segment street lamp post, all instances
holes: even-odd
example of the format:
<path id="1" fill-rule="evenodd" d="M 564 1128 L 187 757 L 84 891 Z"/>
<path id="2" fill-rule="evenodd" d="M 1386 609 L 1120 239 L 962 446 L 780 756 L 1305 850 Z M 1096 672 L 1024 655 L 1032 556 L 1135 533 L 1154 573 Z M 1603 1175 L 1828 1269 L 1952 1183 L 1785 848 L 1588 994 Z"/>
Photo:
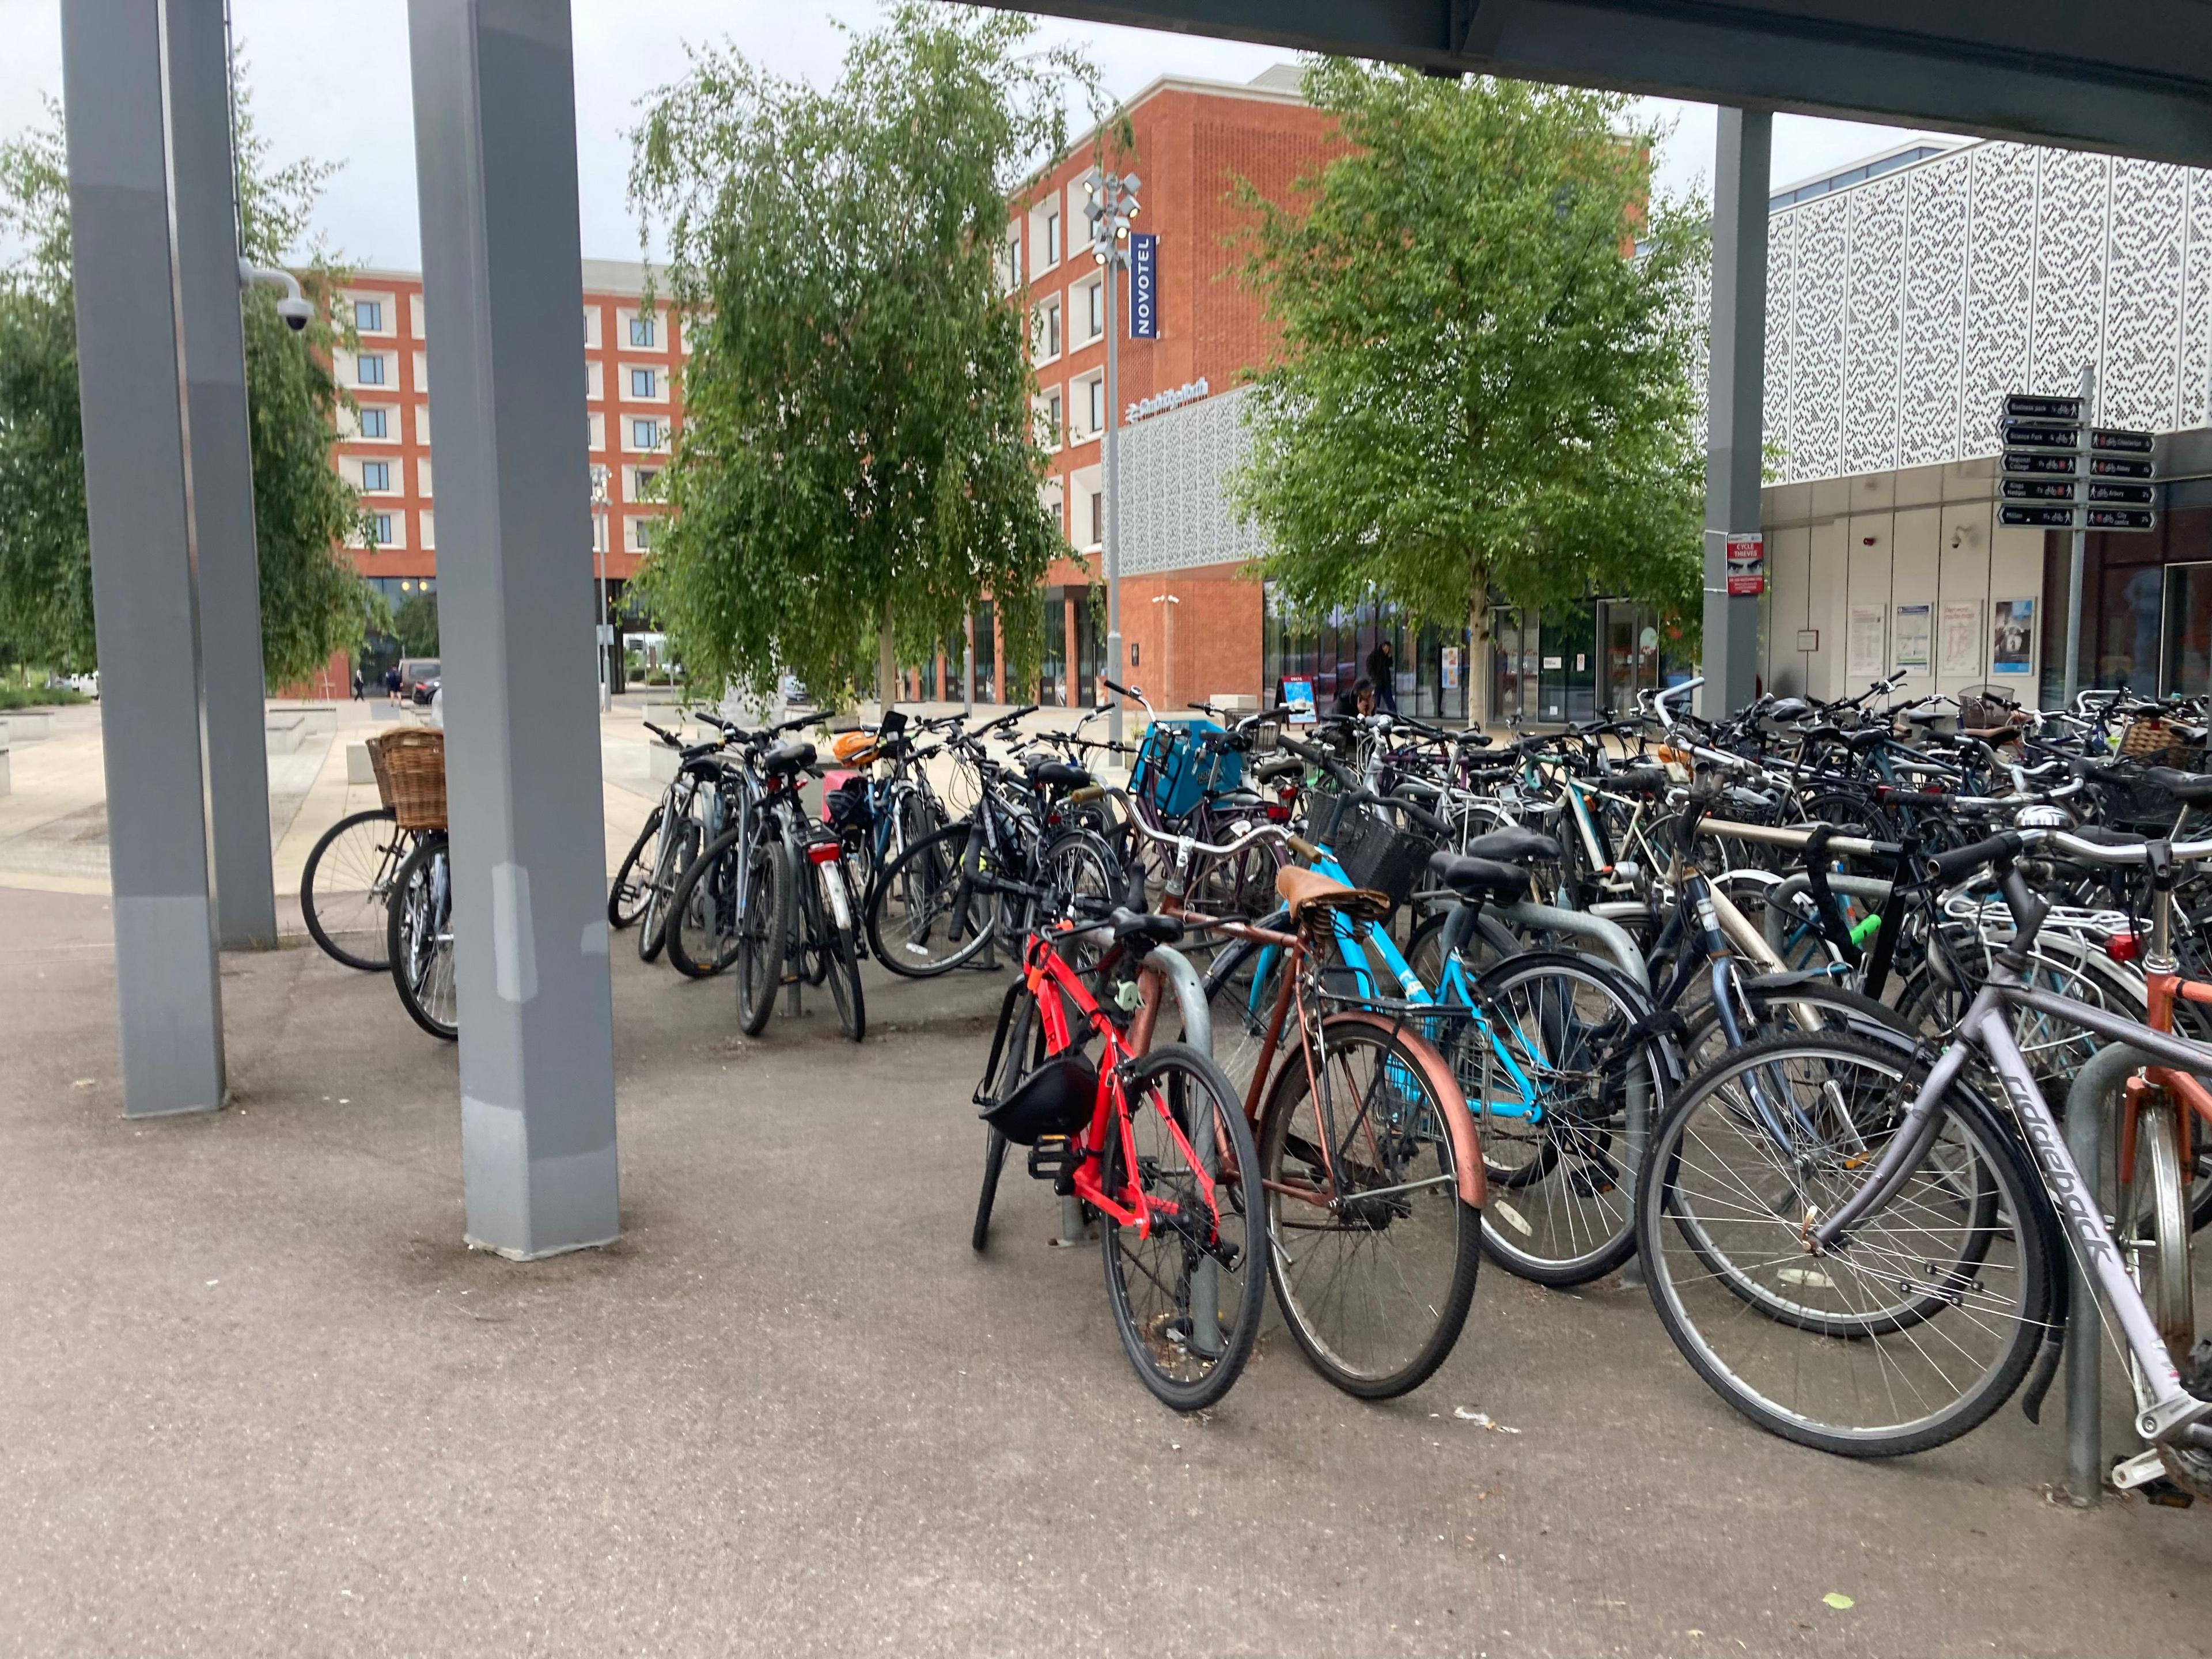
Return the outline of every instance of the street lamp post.
<path id="1" fill-rule="evenodd" d="M 593 637 L 599 668 L 599 707 L 602 715 L 611 710 L 611 690 L 608 634 L 609 618 L 606 580 L 605 565 L 609 503 L 606 476 L 602 472 L 593 478 L 592 509 L 594 520 L 594 550 L 598 604 Z"/>
<path id="2" fill-rule="evenodd" d="M 1137 193 L 1142 183 L 1137 174 L 1100 173 L 1095 167 L 1084 179 L 1090 200 L 1085 210 L 1093 228 L 1091 246 L 1096 262 L 1106 270 L 1104 317 L 1107 337 L 1104 424 L 1101 450 L 1105 502 L 1103 542 L 1108 602 L 1107 678 L 1126 681 L 1121 628 L 1117 443 L 1118 371 L 1117 273 L 1127 267 L 1127 245 L 1131 222 L 1139 209 Z M 1109 738 L 1118 744 L 1122 738 L 1122 711 L 1119 696 L 1109 697 Z"/>

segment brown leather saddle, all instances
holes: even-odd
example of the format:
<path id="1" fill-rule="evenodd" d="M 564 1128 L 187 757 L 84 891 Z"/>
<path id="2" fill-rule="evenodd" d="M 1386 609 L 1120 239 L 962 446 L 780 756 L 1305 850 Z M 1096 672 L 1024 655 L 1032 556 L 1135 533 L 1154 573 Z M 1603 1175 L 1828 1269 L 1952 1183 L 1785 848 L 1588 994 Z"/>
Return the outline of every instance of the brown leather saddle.
<path id="1" fill-rule="evenodd" d="M 1278 871 L 1275 891 L 1291 911 L 1295 922 L 1304 927 L 1328 912 L 1340 913 L 1355 921 L 1377 921 L 1388 915 L 1393 907 L 1388 896 L 1372 890 L 1355 888 L 1318 872 L 1291 865 Z"/>

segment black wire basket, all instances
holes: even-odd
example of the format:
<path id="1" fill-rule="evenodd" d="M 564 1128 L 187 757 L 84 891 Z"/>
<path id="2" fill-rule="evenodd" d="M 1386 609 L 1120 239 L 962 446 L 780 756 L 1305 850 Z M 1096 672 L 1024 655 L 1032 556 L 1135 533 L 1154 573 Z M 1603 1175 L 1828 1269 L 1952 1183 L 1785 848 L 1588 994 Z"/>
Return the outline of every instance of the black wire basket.
<path id="1" fill-rule="evenodd" d="M 1384 895 L 1394 907 L 1405 903 L 1425 873 L 1437 842 L 1426 830 L 1402 828 L 1386 813 L 1364 803 L 1338 811 L 1328 842 L 1352 884 Z"/>

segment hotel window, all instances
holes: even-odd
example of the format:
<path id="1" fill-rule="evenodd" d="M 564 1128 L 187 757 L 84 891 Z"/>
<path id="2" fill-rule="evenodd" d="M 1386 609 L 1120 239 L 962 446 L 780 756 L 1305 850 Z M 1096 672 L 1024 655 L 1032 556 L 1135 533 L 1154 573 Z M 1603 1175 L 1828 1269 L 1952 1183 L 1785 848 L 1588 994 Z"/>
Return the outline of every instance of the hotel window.
<path id="1" fill-rule="evenodd" d="M 583 311 L 584 331 L 584 340 L 587 347 L 597 348 L 600 343 L 600 318 L 598 307 L 587 306 Z"/>
<path id="2" fill-rule="evenodd" d="M 587 384 L 587 399 L 598 400 L 603 398 L 603 364 L 595 361 L 589 361 L 586 365 Z"/>
<path id="3" fill-rule="evenodd" d="M 1103 495 L 1102 491 L 1090 495 L 1090 536 L 1089 545 L 1096 546 L 1103 544 Z"/>
<path id="4" fill-rule="evenodd" d="M 632 347 L 652 348 L 655 343 L 655 319 L 648 314 L 631 317 L 629 321 L 629 343 Z"/>
<path id="5" fill-rule="evenodd" d="M 434 495 L 432 462 L 425 456 L 416 462 L 416 487 L 418 495 L 427 498 Z"/>
<path id="6" fill-rule="evenodd" d="M 417 443 L 427 446 L 430 443 L 430 430 L 429 412 L 426 404 L 416 407 L 415 416 L 415 423 Z"/>
<path id="7" fill-rule="evenodd" d="M 654 369 L 633 368 L 630 371 L 630 396 L 635 398 L 653 398 L 656 395 L 656 376 Z"/>
<path id="8" fill-rule="evenodd" d="M 1019 222 L 1010 225 L 1003 250 L 1002 275 L 1006 287 L 1009 291 L 1021 284 L 1023 279 L 1022 264 L 1022 235 Z"/>
<path id="9" fill-rule="evenodd" d="M 381 386 L 386 384 L 385 360 L 380 355 L 368 354 L 358 356 L 356 361 L 356 384 L 362 386 Z"/>
<path id="10" fill-rule="evenodd" d="M 652 548 L 655 519 L 638 515 L 629 520 L 630 550 L 640 552 L 648 552 Z"/>
<path id="11" fill-rule="evenodd" d="M 1085 383 L 1086 400 L 1086 431 L 1094 434 L 1101 432 L 1103 426 L 1104 386 L 1103 379 L 1094 378 Z"/>
<path id="12" fill-rule="evenodd" d="M 359 415 L 360 435 L 367 439 L 384 439 L 387 437 L 387 410 L 381 408 L 368 408 L 361 410 Z"/>
<path id="13" fill-rule="evenodd" d="M 383 328 L 380 301 L 367 300 L 356 300 L 354 303 L 354 319 L 356 329 L 362 331 L 380 331 Z"/>
<path id="14" fill-rule="evenodd" d="M 653 419 L 638 419 L 632 422 L 632 447 L 648 451 L 659 447 L 660 443 L 659 423 Z"/>
<path id="15" fill-rule="evenodd" d="M 390 488 L 390 465 L 387 462 L 376 461 L 362 463 L 362 488 L 365 492 L 374 493 L 387 492 Z"/>
<path id="16" fill-rule="evenodd" d="M 605 446 L 604 416 L 594 411 L 588 416 L 588 447 L 594 451 L 605 449 Z"/>
<path id="17" fill-rule="evenodd" d="M 1098 339 L 1104 332 L 1103 279 L 1094 279 L 1083 286 L 1086 343 Z"/>
<path id="18" fill-rule="evenodd" d="M 428 392 L 428 385 L 426 353 L 417 351 L 414 356 L 414 389 L 419 392 Z"/>
<path id="19" fill-rule="evenodd" d="M 631 500 L 646 500 L 653 498 L 660 472 L 659 468 L 637 467 L 632 469 Z"/>
<path id="20" fill-rule="evenodd" d="M 386 545 L 392 544 L 393 516 L 390 512 L 370 514 L 370 528 L 369 541 L 372 545 Z"/>
<path id="21" fill-rule="evenodd" d="M 425 550 L 435 550 L 434 519 L 432 512 L 426 510 L 418 514 L 420 537 L 419 546 Z"/>
<path id="22" fill-rule="evenodd" d="M 1054 206 L 1047 210 L 1044 221 L 1046 251 L 1045 264 L 1048 268 L 1058 265 L 1061 258 L 1060 238 L 1060 217 L 1058 209 Z"/>

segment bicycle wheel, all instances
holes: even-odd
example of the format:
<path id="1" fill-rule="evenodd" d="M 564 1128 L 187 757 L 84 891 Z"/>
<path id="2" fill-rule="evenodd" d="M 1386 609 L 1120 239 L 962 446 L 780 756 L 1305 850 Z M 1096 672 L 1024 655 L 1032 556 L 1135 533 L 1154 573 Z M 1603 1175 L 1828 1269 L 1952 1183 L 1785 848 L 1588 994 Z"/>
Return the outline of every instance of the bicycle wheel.
<path id="1" fill-rule="evenodd" d="M 995 923 L 994 896 L 976 891 L 964 859 L 970 826 L 959 823 L 935 831 L 915 842 L 886 869 L 878 885 L 866 920 L 869 946 L 887 968 L 906 978 L 931 978 L 953 969 L 978 954 L 989 940 Z"/>
<path id="2" fill-rule="evenodd" d="M 794 904 L 789 862 L 782 842 L 771 836 L 760 835 L 750 843 L 743 903 L 736 919 L 737 944 L 735 956 L 740 1029 L 749 1036 L 757 1036 L 764 1030 L 783 980 Z"/>
<path id="3" fill-rule="evenodd" d="M 2191 1215 L 2179 1147 L 2179 1119 L 2172 1099 L 2154 1097 L 2143 1101 L 2136 1115 L 2133 1177 L 2124 1193 L 2115 1232 L 2124 1259 L 2177 1368 L 2188 1378 L 2201 1371 L 2192 1270 Z M 2159 1449 L 2170 1477 L 2192 1494 L 2212 1496 L 2212 1455 L 2191 1448 L 2161 1446 Z"/>
<path id="4" fill-rule="evenodd" d="M 1916 1038 L 1914 1030 L 1906 1018 L 1884 1003 L 1842 985 L 1816 980 L 1784 989 L 1738 988 L 1736 1011 L 1741 1023 L 1744 1006 L 1750 1009 L 1747 1041 L 1778 1031 L 1852 1031 L 1874 1037 L 1890 1033 L 1899 1043 L 1909 1047 Z M 1733 1048 L 1715 1006 L 1709 1000 L 1688 1024 L 1681 1042 L 1684 1076 L 1693 1078 L 1706 1066 L 1725 1058 Z"/>
<path id="5" fill-rule="evenodd" d="M 1262 1119 L 1260 1163 L 1271 1249 L 1269 1274 L 1285 1322 L 1309 1361 L 1334 1386 L 1361 1399 L 1395 1398 L 1423 1382 L 1449 1354 L 1468 1316 L 1480 1259 L 1481 1212 L 1459 1195 L 1459 1170 L 1444 1114 L 1451 1109 L 1430 1082 L 1424 1060 L 1401 1035 L 1357 1014 L 1323 1020 L 1320 1033 L 1322 1090 L 1316 1095 L 1304 1055 L 1294 1050 L 1276 1073 Z"/>
<path id="6" fill-rule="evenodd" d="M 1217 952 L 1204 977 L 1211 1027 L 1212 1055 L 1243 1100 L 1253 1099 L 1251 1085 L 1282 981 L 1283 950 L 1249 939 L 1231 939 Z M 1273 930 L 1288 928 L 1288 912 L 1278 911 L 1256 925 Z M 1291 1046 L 1295 1047 L 1295 1026 L 1291 1030 Z"/>
<path id="7" fill-rule="evenodd" d="M 725 970 L 736 957 L 738 945 L 735 909 L 737 895 L 739 830 L 734 827 L 714 838 L 684 871 L 671 897 L 663 937 L 670 964 L 689 978 L 707 978 Z"/>
<path id="8" fill-rule="evenodd" d="M 2011 1136 L 1971 1090 L 1954 1085 L 1936 1143 L 1894 1200 L 1867 1218 L 1839 1247 L 1814 1256 L 1802 1243 L 1808 1217 L 1832 1213 L 1870 1176 L 1927 1073 L 1917 1058 L 1864 1036 L 1781 1033 L 1747 1046 L 1696 1080 L 1662 1117 L 1637 1186 L 1638 1236 L 1653 1302 L 1673 1341 L 1705 1382 L 1751 1421 L 1794 1442 L 1851 1456 L 1901 1455 L 1944 1443 L 1984 1421 L 2020 1384 L 2056 1311 L 2046 1201 Z"/>
<path id="9" fill-rule="evenodd" d="M 611 888 L 606 914 L 610 926 L 618 931 L 629 927 L 639 919 L 647 896 L 646 884 L 640 873 L 640 864 L 659 830 L 665 808 L 664 804 L 656 804 L 620 866 Z"/>
<path id="10" fill-rule="evenodd" d="M 1632 1133 L 1655 1124 L 1665 1097 L 1668 1063 L 1661 1042 L 1647 1024 L 1648 1003 L 1634 987 L 1591 958 L 1571 952 L 1525 952 L 1505 960 L 1476 982 L 1480 1016 L 1455 1025 L 1448 1051 L 1474 1116 L 1491 1189 L 1483 1216 L 1483 1244 L 1494 1261 L 1517 1276 L 1555 1288 L 1587 1283 L 1617 1269 L 1634 1253 Z"/>
<path id="11" fill-rule="evenodd" d="M 317 944 L 335 960 L 358 971 L 380 972 L 387 969 L 388 896 L 392 880 L 410 849 L 412 836 L 398 830 L 392 811 L 378 807 L 339 819 L 313 846 L 303 868 L 300 892 L 304 923 Z"/>
<path id="12" fill-rule="evenodd" d="M 387 918 L 387 951 L 391 972 L 402 1005 L 417 1024 L 434 1036 L 451 1042 L 458 1037 L 458 1006 L 453 951 L 451 871 L 446 836 L 441 833 L 423 836 L 400 866 L 393 880 Z"/>
<path id="13" fill-rule="evenodd" d="M 1101 1213 L 1102 1252 L 1109 1300 L 1126 1352 L 1147 1389 L 1168 1407 L 1183 1413 L 1206 1409 L 1226 1395 L 1250 1354 L 1264 1303 L 1263 1279 L 1255 1264 L 1255 1234 L 1243 1175 L 1258 1166 L 1250 1133 L 1228 1081 L 1209 1058 L 1182 1044 L 1170 1042 L 1129 1063 L 1124 1088 L 1134 1167 L 1119 1133 L 1106 1148 L 1101 1179 L 1106 1195 L 1138 1213 L 1134 1224 Z"/>
<path id="14" fill-rule="evenodd" d="M 1004 1101 L 1032 1067 L 1043 1058 L 1044 1038 L 1033 997 L 1018 986 L 1012 994 L 1018 998 L 1000 1054 L 999 1063 L 985 1092 L 994 1104 Z M 979 1253 L 988 1247 L 991 1216 L 1009 1142 L 996 1127 L 987 1125 L 987 1143 L 983 1177 L 971 1234 L 971 1247 Z"/>
<path id="15" fill-rule="evenodd" d="M 836 907 L 829 898 L 826 884 L 843 879 L 837 866 L 814 866 L 815 878 L 819 886 L 816 920 L 823 933 L 821 952 L 842 1034 L 857 1043 L 866 1036 L 865 1000 L 859 973 L 858 953 L 854 927 L 839 921 Z"/>
<path id="16" fill-rule="evenodd" d="M 661 839 L 646 899 L 640 914 L 638 951 L 641 960 L 650 964 L 659 956 L 665 944 L 673 890 L 682 872 L 696 860 L 702 835 L 702 825 L 689 813 L 668 827 Z"/>

